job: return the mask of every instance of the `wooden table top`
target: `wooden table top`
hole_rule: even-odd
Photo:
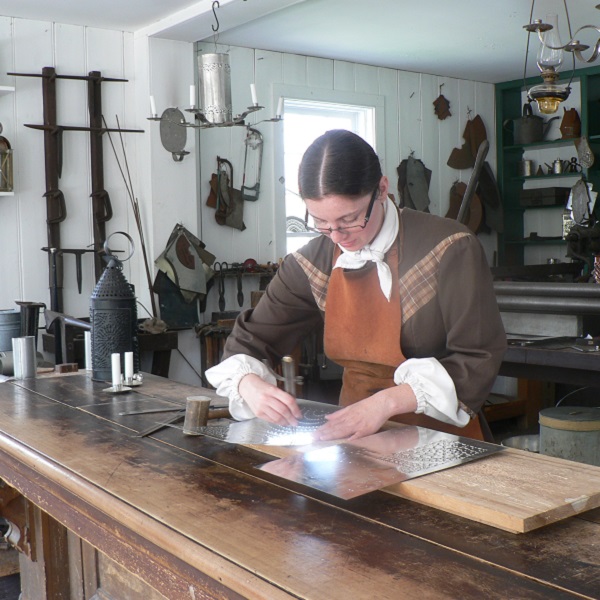
[[[102,392],[108,386],[82,373],[0,384],[0,476],[69,527],[75,527],[68,514],[59,514],[59,500],[87,507],[89,523],[76,533],[85,538],[95,523],[115,533],[109,554],[119,560],[119,528],[126,528],[193,569],[182,583],[181,598],[194,584],[195,573],[202,572],[243,597],[258,598],[366,599],[429,598],[600,598],[600,510],[595,510],[522,535],[508,533],[378,491],[347,502],[254,469],[270,458],[260,451],[201,436],[183,436],[180,429],[166,428],[144,439],[135,435],[166,415],[119,416],[119,412],[185,404],[186,396],[212,392],[153,377],[145,378],[144,385],[127,394],[113,395]]]

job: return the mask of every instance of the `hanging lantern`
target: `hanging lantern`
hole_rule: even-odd
[[[203,113],[207,120],[214,124],[227,123],[232,121],[231,74],[229,55],[224,53],[209,53],[199,55],[199,79],[201,87],[201,98]]]
[[[108,244],[109,237],[105,242],[104,247],[109,263],[99,280],[90,298],[91,343],[92,351],[92,379],[98,381],[112,381],[112,369],[111,354],[116,353],[121,354],[121,372],[124,372],[124,352],[133,352],[134,372],[139,372],[140,368],[138,339],[137,338],[137,309],[135,293],[132,285],[128,283],[122,271],[122,262],[109,251]],[[133,242],[130,236],[122,232],[117,232],[127,237],[131,245],[131,253],[125,260],[129,259],[133,253]]]
[[[13,152],[10,143],[5,137],[0,135],[0,188],[0,192],[11,192],[14,190],[13,185]],[[2,125],[0,122],[0,134],[2,133]]]

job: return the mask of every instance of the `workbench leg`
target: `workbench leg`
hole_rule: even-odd
[[[43,512],[36,506],[32,506],[34,526],[32,534],[35,536],[36,560],[32,561],[22,553],[20,557],[21,584],[24,600],[67,600],[69,587],[69,569],[67,535],[67,529]]]

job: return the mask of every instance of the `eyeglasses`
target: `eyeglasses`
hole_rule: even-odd
[[[306,224],[306,231],[314,232],[326,235],[330,235],[334,232],[342,233],[343,234],[364,229],[367,225],[369,221],[373,207],[379,195],[379,184],[375,189],[370,200],[364,220],[362,224],[357,224],[341,227],[334,228],[330,227],[325,228],[311,227]],[[305,217],[305,224],[308,220],[308,210]]]

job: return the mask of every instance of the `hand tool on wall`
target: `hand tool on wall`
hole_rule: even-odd
[[[238,304],[241,308],[244,302],[243,285],[242,275],[243,273],[243,265],[237,265],[237,273],[236,277],[237,283],[237,297]]]
[[[217,281],[219,297],[218,302],[219,309],[222,313],[225,309],[226,304],[225,299],[225,278],[224,271],[228,270],[229,267],[227,262],[216,262],[213,267]]]
[[[78,290],[80,295],[82,291],[82,256],[86,253],[95,252],[95,250],[86,248],[87,249],[60,249],[56,251],[61,255],[68,254],[72,254],[75,256],[76,266],[76,274]],[[46,252],[50,252],[50,249],[47,247],[43,247],[42,250]]]
[[[489,141],[485,138],[480,144],[478,148],[474,167],[468,182],[458,213],[457,220],[461,223],[465,223],[468,210],[476,188],[478,183],[479,177],[484,161],[489,149]]]
[[[102,135],[107,132],[118,132],[143,133],[143,130],[135,129],[108,128],[102,126],[101,89],[101,82],[127,82],[127,79],[102,77],[100,71],[91,71],[87,76],[67,75],[58,75],[53,67],[44,67],[41,73],[8,73],[9,75],[42,78],[44,124],[25,124],[26,127],[44,131],[44,139],[46,180],[46,192],[48,232],[48,247],[60,249],[60,238],[59,225],[67,216],[64,195],[57,184],[62,172],[62,148],[64,131],[81,131],[90,133],[91,167],[95,249],[101,249],[105,239],[104,223],[112,218],[112,210],[108,193],[104,190],[103,169]],[[86,81],[88,86],[88,107],[90,118],[90,126],[57,125],[56,112],[56,79],[62,79]],[[57,298],[58,302],[57,310],[62,309],[62,257],[57,256],[58,288]],[[97,281],[103,272],[104,265],[98,253],[95,257],[95,275]]]
[[[259,131],[251,127],[247,126],[247,134],[245,140],[245,145],[244,168],[241,191],[243,199],[249,201],[257,201],[259,194],[262,163],[263,147],[263,136]],[[246,185],[246,173],[248,154],[248,149],[250,148],[258,151],[258,159],[256,181],[253,186]]]
[[[88,75],[87,83],[88,93],[88,105],[90,129],[90,145],[92,198],[93,232],[94,245],[97,249],[102,247],[106,238],[105,223],[112,218],[112,208],[109,195],[104,186],[103,153],[102,137],[104,133],[102,119],[101,84],[103,80],[100,71],[91,71]],[[104,265],[100,254],[95,254],[94,264],[95,280],[99,280],[104,269]]]

